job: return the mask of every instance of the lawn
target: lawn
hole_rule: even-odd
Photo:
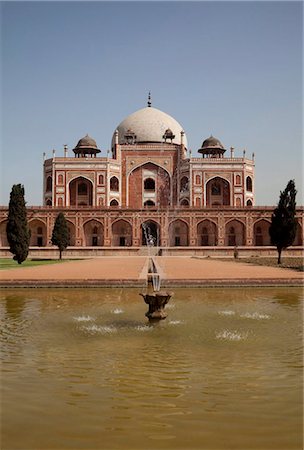
[[[34,259],[28,259],[21,264],[19,264],[11,258],[0,258],[0,270],[16,268],[25,267],[30,267],[42,265],[52,264],[56,264],[65,262],[68,260],[62,260],[40,259],[42,260]]]
[[[240,262],[244,262],[257,265],[277,267],[291,269],[299,271],[304,271],[304,269],[303,258],[299,257],[284,257],[284,254],[282,254],[282,264],[280,265],[277,264],[277,258],[275,257],[259,257],[243,258],[235,259],[235,261]]]

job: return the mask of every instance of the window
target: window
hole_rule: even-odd
[[[180,192],[187,192],[189,189],[189,182],[187,177],[183,177],[181,180],[180,187]]]
[[[236,175],[236,184],[239,185],[241,184],[241,179],[240,175]]]
[[[110,206],[118,206],[119,204],[117,200],[113,199],[110,203]]]
[[[214,195],[221,195],[221,188],[220,184],[219,184],[215,182],[215,183],[212,184],[211,190],[211,194]]]
[[[52,189],[52,177],[50,176],[47,177],[46,186],[46,191],[51,191]]]
[[[195,178],[195,183],[196,185],[200,185],[201,183],[201,179],[200,175],[196,175]]]
[[[87,193],[87,184],[85,183],[80,183],[78,186],[78,194],[81,195],[86,195]]]
[[[249,198],[249,201],[248,199],[246,205],[248,206],[252,206],[252,202]]]
[[[98,180],[98,184],[103,185],[104,183],[104,175],[100,174],[102,175],[99,175]]]
[[[64,175],[60,174],[58,176],[58,184],[63,184],[63,176]]]
[[[124,236],[120,236],[119,239],[119,246],[126,246],[126,238]]]
[[[180,246],[181,245],[180,236],[175,236],[175,246]]]
[[[115,191],[118,192],[119,190],[119,182],[118,178],[114,176],[110,180],[110,189],[111,191]]]
[[[147,200],[146,202],[145,200],[144,206],[149,206],[147,207],[151,206],[155,206],[155,203],[151,200]]]
[[[180,206],[189,206],[189,201],[187,199],[183,199],[180,204],[182,205]]]
[[[246,179],[246,187],[247,191],[252,192],[252,181],[251,177],[248,176]]]
[[[148,178],[144,180],[144,190],[155,191],[155,180],[151,178]]]

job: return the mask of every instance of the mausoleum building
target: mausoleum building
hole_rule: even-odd
[[[182,126],[171,116],[152,106],[149,96],[148,105],[130,115],[120,123],[114,131],[111,142],[111,150],[100,156],[101,151],[93,137],[87,135],[79,140],[71,151],[65,145],[63,154],[59,156],[55,150],[50,158],[44,156],[43,175],[43,206],[28,208],[28,217],[31,230],[31,247],[50,247],[53,226],[58,212],[63,212],[68,222],[70,233],[70,247],[95,251],[115,247],[127,247],[134,251],[149,245],[165,250],[189,247],[204,250],[243,247],[261,247],[270,246],[269,229],[273,207],[260,208],[255,205],[255,167],[254,154],[248,156],[244,150],[239,156],[231,146],[228,150],[216,136],[202,137],[202,144],[198,151],[200,157],[193,157],[188,147],[187,136]],[[303,208],[298,210],[299,227],[295,246],[303,246]],[[3,208],[0,226],[2,246],[7,246],[5,231],[7,210]]]

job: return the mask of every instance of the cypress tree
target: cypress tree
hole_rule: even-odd
[[[59,251],[60,255],[60,259],[62,259],[62,252],[66,249],[69,244],[69,232],[67,222],[63,213],[61,212],[60,212],[57,217],[54,226],[52,234],[52,244],[58,246]]]
[[[30,233],[27,221],[27,216],[26,205],[24,197],[24,187],[20,184],[13,185],[10,195],[9,209],[8,214],[8,220],[6,228],[7,237],[10,248],[10,252],[15,256],[12,258],[20,264],[25,261],[28,255],[30,238]]]
[[[280,200],[272,215],[272,221],[269,230],[271,241],[271,243],[277,247],[278,253],[278,264],[281,264],[281,252],[293,243],[295,239],[297,229],[296,208],[296,192],[294,180],[290,180],[287,185],[284,191],[280,193]]]

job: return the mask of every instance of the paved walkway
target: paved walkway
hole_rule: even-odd
[[[136,286],[145,284],[148,267],[148,258],[144,256],[132,256],[120,257],[104,257],[87,260],[68,261],[60,264],[47,265],[32,267],[23,267],[4,270],[0,271],[0,286],[98,286],[117,285]],[[303,285],[303,273],[283,268],[255,266],[250,264],[206,258],[195,258],[183,257],[155,257],[154,259],[158,272],[161,276],[162,286],[181,285]]]

